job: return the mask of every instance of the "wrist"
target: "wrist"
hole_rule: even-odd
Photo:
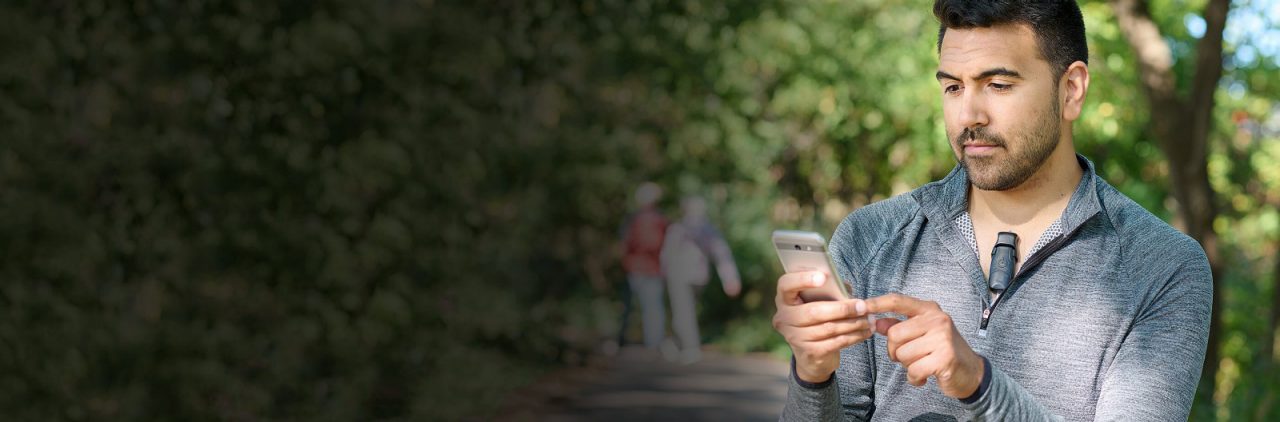
[[[802,381],[813,384],[820,384],[829,381],[834,371],[828,371],[824,372],[819,370],[811,370],[807,371],[801,370],[797,370],[797,377]]]
[[[807,365],[802,366],[798,364],[797,358],[794,355],[791,361],[793,375],[798,384],[809,389],[823,388],[830,384],[834,377],[834,370],[822,371],[821,369],[811,368]]]
[[[991,380],[991,374],[992,370],[989,361],[984,357],[977,355],[978,361],[978,366],[976,378],[977,381],[970,393],[958,398],[962,403],[969,404],[976,402],[979,398],[983,396],[986,391],[989,387]]]

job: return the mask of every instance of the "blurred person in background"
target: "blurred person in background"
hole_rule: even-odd
[[[632,298],[638,298],[642,315],[643,342],[646,349],[657,350],[665,336],[665,313],[663,297],[663,280],[660,256],[668,221],[656,206],[662,195],[662,189],[656,183],[646,182],[637,188],[634,198],[637,209],[624,220],[621,231],[622,247],[622,263],[627,275],[629,295],[624,294],[624,308],[618,335],[618,346],[624,345],[631,307]],[[617,351],[606,349],[606,354]]]
[[[661,255],[662,267],[666,276],[672,311],[673,330],[679,343],[679,360],[683,363],[693,363],[701,358],[701,341],[697,318],[697,302],[702,290],[710,279],[710,268],[713,262],[725,293],[730,297],[736,297],[741,291],[740,277],[730,249],[720,232],[707,217],[705,200],[696,196],[686,196],[681,203],[681,218],[667,229]]]

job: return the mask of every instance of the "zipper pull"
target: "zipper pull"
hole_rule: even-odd
[[[1003,295],[1003,290],[997,290],[989,305],[985,307],[980,320],[980,327],[978,334],[980,338],[986,338],[987,336],[988,330],[987,330],[991,315],[995,308],[998,304]]]
[[[980,328],[978,334],[980,338],[987,338],[987,328],[992,309],[992,306],[987,306],[983,311],[980,323]]]

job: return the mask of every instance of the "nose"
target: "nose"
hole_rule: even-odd
[[[989,117],[985,105],[985,96],[978,90],[966,89],[960,100],[960,124],[965,128],[974,128],[987,126],[989,123]]]

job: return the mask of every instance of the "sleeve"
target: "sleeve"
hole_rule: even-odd
[[[962,405],[975,421],[991,420],[995,421],[1006,420],[1035,421],[1060,421],[1064,418],[1053,415],[1038,402],[1014,380],[1006,374],[986,362],[989,379],[989,384],[985,392],[980,394],[973,402],[967,403],[962,401]]]
[[[817,384],[805,383],[795,375],[794,360],[788,388],[787,400],[780,421],[827,421],[842,420],[863,421],[870,420],[874,412],[875,361],[872,341],[865,341],[841,350],[840,364],[829,382]],[[852,248],[857,239],[853,238],[852,215],[837,228],[828,249],[840,279],[852,282],[855,297],[865,298],[867,294],[867,284],[855,276],[855,263],[863,261]]]
[[[871,358],[872,341],[865,341],[841,350],[841,362],[837,370],[827,382],[814,384],[803,381],[796,376],[793,357],[786,402],[780,421],[870,421],[875,409],[873,392],[874,382],[874,362]]]
[[[821,383],[809,383],[799,379],[796,374],[795,363],[794,356],[791,361],[791,366],[786,403],[779,421],[825,421],[840,420],[840,412],[839,389],[837,385],[835,373],[828,381]]]
[[[1200,250],[1198,256],[1183,265],[1143,308],[1110,368],[1102,387],[1096,415],[1096,420],[1186,420],[1197,388],[1208,342],[1212,302],[1212,274],[1207,260]]]
[[[1193,259],[1176,271],[1141,308],[1129,333],[1125,338],[1103,381],[1095,415],[1097,421],[1162,421],[1187,419],[1199,379],[1208,339],[1210,313],[1212,304],[1212,277],[1207,261],[1201,252],[1198,259]],[[1062,420],[1050,413],[1010,377],[992,366],[991,383],[986,393],[973,402],[963,404],[975,420]]]

